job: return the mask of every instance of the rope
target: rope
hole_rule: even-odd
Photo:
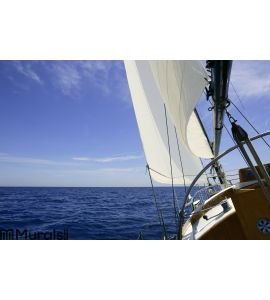
[[[150,170],[160,175],[169,179],[172,179],[170,177],[159,172],[155,170],[150,167],[149,168]]]
[[[152,190],[153,195],[154,199],[154,201],[156,208],[160,224],[161,228],[162,228],[165,239],[167,239],[167,233],[165,224],[162,212],[159,208],[158,206],[156,194],[154,188],[154,187],[150,170],[148,163],[147,166],[146,165],[149,174]]]
[[[186,194],[186,185],[185,178],[184,169],[183,167],[181,154],[179,144],[177,133],[176,129],[174,126],[176,137],[177,142],[179,157],[181,165],[181,168],[184,185],[185,191]]]
[[[231,102],[233,105],[241,115],[253,129],[257,134],[261,134],[260,133],[252,124],[248,119],[239,109],[232,101]],[[262,139],[266,145],[270,148],[270,146],[268,142],[262,137]]]
[[[170,179],[172,178],[168,176],[163,174],[156,170],[150,167],[149,168],[150,170],[160,175],[169,179]],[[186,177],[194,177],[197,175],[195,174],[185,174]],[[177,179],[181,177],[179,177],[174,177],[174,179]]]
[[[176,205],[176,197],[174,187],[173,175],[172,166],[171,151],[170,147],[170,143],[168,127],[167,115],[165,103],[164,105],[165,117],[166,121],[167,137],[169,153],[170,166],[171,174],[172,185],[173,197],[173,204],[175,216],[176,227],[178,223],[178,222],[179,214],[178,216],[178,211]]]

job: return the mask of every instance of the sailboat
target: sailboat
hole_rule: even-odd
[[[266,138],[270,132],[258,133],[250,138],[246,131],[230,112],[231,101],[228,94],[233,63],[229,60],[216,60],[206,61],[205,67],[201,61],[176,61],[162,60],[160,61],[125,61],[125,67],[132,100],[147,164],[151,184],[154,192],[154,182],[170,185],[172,189],[174,213],[176,222],[175,239],[191,240],[210,239],[270,239],[270,164],[264,164],[254,145],[254,141],[261,139],[266,143]],[[236,152],[242,156],[245,167],[239,169],[237,181],[232,181],[222,166],[222,159]],[[197,109],[197,104],[204,93],[213,117],[212,141],[206,131]],[[229,120],[231,127],[230,135],[233,141],[233,145],[220,154],[220,148],[225,117]],[[171,239],[167,234],[161,209],[156,205],[160,224],[163,229],[163,239]],[[185,187],[185,195],[181,204],[179,204],[175,187],[179,185]]]

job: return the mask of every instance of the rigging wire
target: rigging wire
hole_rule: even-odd
[[[233,105],[241,115],[255,131],[257,134],[261,134],[260,133],[252,124],[248,119],[241,111],[234,102],[230,99],[228,99],[228,103],[226,107],[226,113],[230,123],[238,121],[228,112],[228,106],[229,108],[230,104],[234,104]],[[242,102],[237,92],[236,91],[235,87],[231,84],[236,95],[239,101],[243,107],[244,107]],[[229,131],[225,124],[223,124],[228,134],[236,146],[236,143]],[[244,160],[247,165],[248,166],[249,166],[244,156],[238,147],[238,150]],[[262,136],[262,138],[266,145],[270,148],[270,146],[264,138]],[[213,104],[209,98],[209,101],[212,106],[210,109],[211,111],[213,107]]]
[[[253,129],[257,134],[261,134],[260,133],[252,124],[248,119],[241,111],[234,103],[234,102],[230,100],[233,105],[241,115],[248,123]],[[262,137],[262,139],[266,145],[270,148],[270,146],[268,142]]]
[[[183,166],[181,154],[179,144],[178,137],[176,129],[176,127],[174,127],[176,136],[177,143],[179,156],[181,165],[181,168],[184,185],[185,192],[186,194],[187,187],[186,189],[185,175]]]
[[[230,101],[240,114],[247,122],[253,129],[257,134],[261,134],[260,133],[249,120],[248,117],[245,116],[238,107],[231,99]],[[239,95],[237,91],[232,82],[231,81],[231,85],[238,100],[244,109],[244,106],[242,100],[241,100]],[[268,142],[262,137],[262,139],[266,145],[270,148],[270,146]]]
[[[160,175],[169,179],[172,179],[168,176],[166,176],[166,175],[161,173],[150,167],[149,168],[150,170]]]
[[[241,100],[239,95],[238,92],[237,92],[235,87],[231,81],[230,84],[232,87],[237,98],[244,110],[245,110],[244,104],[243,104],[242,100]]]
[[[155,191],[151,174],[149,164],[148,166],[148,163],[146,167],[148,171],[151,184],[153,196],[154,197],[154,201],[156,208],[160,224],[161,228],[162,228],[165,239],[169,238],[168,237],[166,228],[162,212],[158,205],[157,200],[156,194]]]
[[[165,103],[164,105],[165,117],[166,121],[167,137],[168,144],[169,156],[170,163],[171,179],[172,183],[173,199],[173,204],[175,216],[175,220],[177,226],[178,223],[178,220],[179,216],[177,208],[176,199],[173,176],[172,165],[171,153],[170,144],[169,133],[168,126],[167,113]]]
[[[213,185],[211,184],[209,178],[214,178],[212,179],[216,178],[216,176],[212,176],[212,174],[210,174],[210,177],[205,171],[204,173],[207,179],[208,185],[209,186]],[[204,169],[204,164],[202,158],[199,158],[202,166]]]

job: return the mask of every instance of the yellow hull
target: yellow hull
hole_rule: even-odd
[[[243,187],[238,187],[234,186],[226,189],[214,195],[202,206],[198,212],[195,211],[184,225],[182,231],[183,239],[228,240],[239,239],[248,239],[252,240],[259,239],[270,239],[270,204],[261,191],[260,187],[256,184],[246,185]],[[223,206],[225,202],[229,205],[229,209],[224,210]]]

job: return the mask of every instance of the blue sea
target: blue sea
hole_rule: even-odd
[[[154,202],[152,188],[76,188],[71,187],[67,188],[27,187],[0,187],[0,230],[15,230],[33,232],[43,232],[62,231],[66,230],[68,239],[75,240],[119,240],[138,239],[139,236],[145,239],[158,239],[162,238],[162,232]],[[176,227],[174,215],[172,189],[165,187],[155,188],[158,204],[162,211],[166,227],[168,233],[172,235],[176,233]],[[181,206],[184,195],[184,188],[176,188],[178,205]],[[32,239],[50,239],[50,235],[37,236],[32,236]],[[24,239],[22,235],[20,239]]]

